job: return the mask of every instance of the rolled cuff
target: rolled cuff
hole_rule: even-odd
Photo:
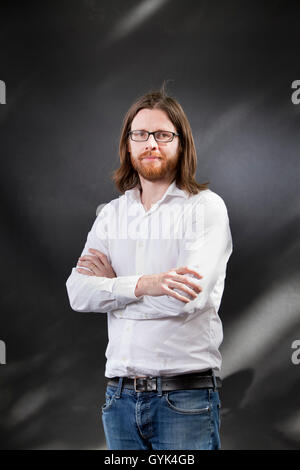
[[[144,296],[136,297],[135,293],[135,289],[138,281],[141,276],[142,275],[134,275],[132,276],[118,276],[115,280],[114,286],[113,289],[113,293],[118,300],[142,300]]]

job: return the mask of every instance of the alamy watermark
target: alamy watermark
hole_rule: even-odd
[[[2,340],[0,340],[0,365],[6,364],[6,345],[4,341]]]
[[[0,80],[0,104],[6,104],[6,86],[4,81]]]
[[[4,341],[2,340],[0,340],[0,365],[5,364],[6,364],[6,345]],[[6,104],[6,86],[4,81],[0,80],[0,104]]]
[[[101,214],[97,222],[96,229],[96,233],[99,239],[108,239],[138,240],[142,239],[161,240],[180,240],[184,239],[186,243],[185,249],[192,250],[199,248],[204,241],[205,228],[204,225],[204,204],[198,201],[198,204],[185,203],[181,204],[177,203],[161,206],[159,211],[148,211],[141,218],[140,206],[134,205],[129,205],[127,198],[119,198],[116,204],[111,205],[101,204],[97,209],[97,215]]]
[[[295,365],[299,365],[300,363],[300,340],[294,340],[291,346],[291,348],[295,350],[292,354],[291,359],[292,363]]]
[[[294,80],[291,85],[291,88],[295,90],[292,94],[291,96],[291,100],[294,105],[296,105],[300,104],[300,80]]]

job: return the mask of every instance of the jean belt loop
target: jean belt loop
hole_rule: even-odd
[[[157,387],[158,395],[160,398],[162,395],[162,388],[161,377],[157,377],[156,379],[157,383]]]
[[[213,388],[214,393],[217,389],[217,383],[214,371],[212,369],[212,373],[213,387]]]
[[[116,398],[120,398],[122,389],[123,381],[123,377],[120,377],[119,380],[118,387],[116,393]]]

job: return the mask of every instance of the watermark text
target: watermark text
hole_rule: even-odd
[[[296,105],[300,104],[300,80],[294,80],[291,85],[291,88],[295,90],[292,94],[291,96],[291,100],[294,105]]]
[[[4,341],[2,340],[0,340],[0,365],[6,364],[6,345]]]
[[[163,240],[185,240],[186,244],[186,249],[195,249],[195,245],[200,246],[204,240],[205,229],[204,204],[200,203],[196,204],[175,204],[162,206],[157,210],[150,211],[141,215],[141,208],[136,205],[128,205],[126,198],[120,198],[115,205],[107,205],[101,204],[97,210],[98,215],[101,213],[96,226],[96,234],[99,239],[108,239],[138,240],[142,239]]]
[[[299,365],[300,363],[300,340],[294,340],[291,346],[292,349],[294,349],[294,352],[292,353],[291,360],[294,365]]]
[[[6,86],[4,81],[0,80],[0,104],[6,104]]]

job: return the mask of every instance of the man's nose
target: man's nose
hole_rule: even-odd
[[[153,148],[157,147],[157,143],[155,139],[153,134],[151,134],[148,139],[145,143],[146,145],[146,149],[150,147]]]

